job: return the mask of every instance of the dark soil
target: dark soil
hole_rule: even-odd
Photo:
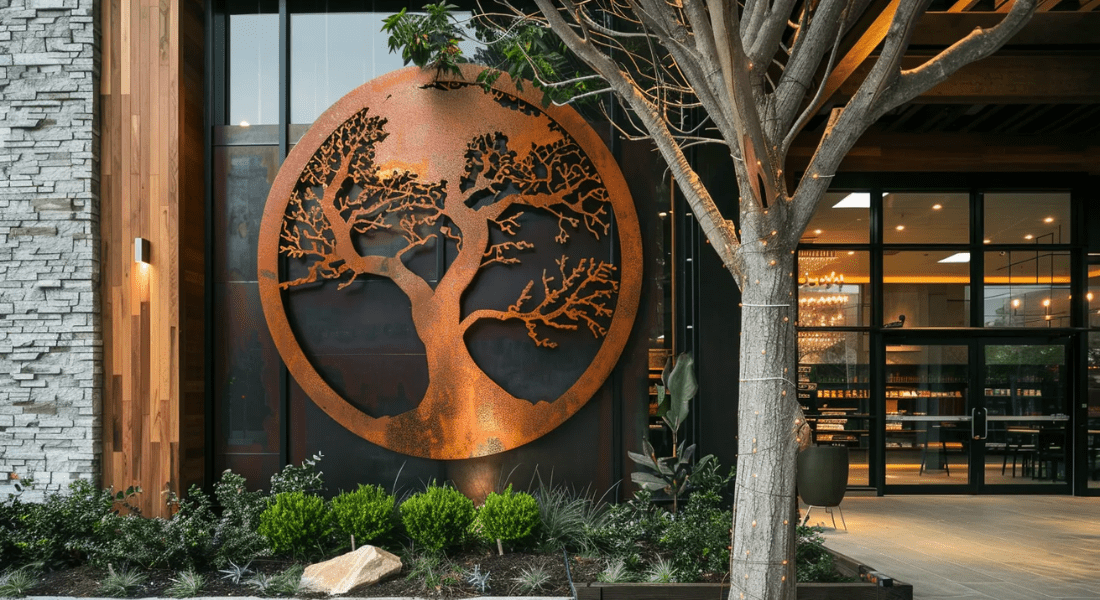
[[[451,598],[466,598],[484,595],[504,596],[517,595],[572,596],[562,556],[514,552],[499,556],[494,552],[469,552],[449,557],[439,576],[440,584],[428,588],[423,577],[410,577],[410,565],[406,562],[400,574],[375,585],[355,588],[345,595],[351,597],[392,597],[397,596]],[[99,588],[108,571],[86,566],[46,573],[28,594],[39,596],[104,596]],[[244,583],[234,584],[216,570],[204,573],[206,582],[201,592],[202,596],[259,596],[256,589]],[[164,596],[177,572],[166,570],[150,570],[144,572],[148,580],[130,596],[137,598]],[[604,566],[598,559],[570,556],[570,569],[573,582],[577,585],[593,581]],[[541,566],[550,577],[549,581],[535,593],[521,590],[513,580],[524,570]],[[257,560],[251,564],[253,569],[268,575],[274,575],[292,566],[292,562],[272,560]],[[489,589],[483,594],[465,580],[476,564],[482,573],[489,573]]]

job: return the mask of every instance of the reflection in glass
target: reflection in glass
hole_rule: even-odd
[[[821,243],[869,243],[869,210],[871,194],[867,192],[830,192],[825,195],[803,235],[802,242],[806,244]]]
[[[990,344],[985,347],[985,375],[983,385],[983,403],[989,414],[984,480],[987,485],[1036,484],[1064,482],[1069,448],[1066,425],[1068,421],[1066,350],[1064,345],[1016,345]]]
[[[970,198],[968,193],[904,193],[890,192],[883,195],[883,242],[888,243],[966,243],[970,242],[969,221]]]
[[[279,77],[278,54],[278,14],[234,14],[229,16],[229,125],[244,127],[261,124],[275,124],[279,123],[278,110],[279,99],[278,88]]]
[[[1059,243],[1070,243],[1071,230],[1069,226],[1070,212],[1070,197],[1068,193],[987,193],[984,197],[984,239],[986,243],[1003,244],[1038,243],[1044,244]]]
[[[886,412],[884,436],[886,463],[886,485],[965,485],[969,483],[969,440],[970,426],[967,421],[966,404],[968,393],[968,347],[939,345],[887,345],[886,350]]]
[[[1070,253],[1041,250],[985,252],[985,290],[983,324],[988,327],[1066,327],[1070,325]]]
[[[231,146],[214,148],[214,272],[215,282],[244,281],[255,282],[257,278],[258,229],[268,194],[278,169],[278,148],[274,146]]]
[[[849,486],[869,486],[868,454],[872,404],[869,382],[869,334],[860,332],[799,331],[798,397],[814,436],[814,443],[821,445],[841,445],[849,448]]]
[[[869,322],[869,300],[870,296],[869,273],[869,253],[865,251],[833,250],[801,250],[799,254],[799,307],[798,326],[805,327],[867,326]]]
[[[1087,368],[1087,450],[1086,464],[1088,487],[1093,488],[1100,488],[1100,332],[1093,332],[1088,335]]]
[[[290,60],[291,124],[309,124],[345,94],[368,81],[405,66],[400,53],[390,53],[388,46],[388,34],[381,32],[383,21],[393,12],[343,12],[339,13],[299,13],[290,15],[291,56]],[[468,41],[460,44],[465,56],[473,56],[474,46]],[[460,11],[453,13],[460,23],[467,21],[470,13]]]
[[[887,252],[883,258],[884,283],[883,287],[884,325],[895,327],[964,327],[969,325],[970,279],[969,253],[950,251],[907,251],[903,252]]]

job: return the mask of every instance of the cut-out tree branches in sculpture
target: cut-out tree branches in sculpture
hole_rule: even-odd
[[[501,25],[496,43],[508,45],[514,31],[529,26],[549,28],[590,72],[567,81],[553,80],[550,73],[534,71],[544,89],[557,90],[594,77],[604,83],[582,97],[606,90],[624,107],[619,121],[625,136],[650,139],[663,158],[706,237],[739,287],[742,294],[737,478],[729,598],[794,598],[793,525],[795,458],[800,446],[808,442],[795,391],[796,348],[794,292],[795,248],[846,154],[864,131],[884,114],[939,84],[963,66],[992,54],[1022,27],[1036,9],[1036,0],[1005,0],[1000,23],[988,28],[977,28],[937,54],[920,56],[918,67],[902,68],[910,38],[930,1],[795,0],[533,0],[538,10],[528,13],[506,5],[515,21],[494,14],[485,22]],[[738,183],[738,202],[717,202],[728,189],[709,189],[687,156],[689,147],[702,144],[724,145]],[[806,168],[795,178],[787,169],[788,150],[809,121],[827,106],[826,123]],[[854,72],[840,57],[841,48],[856,47],[850,55],[871,64],[853,94],[839,100],[832,95]],[[724,214],[719,205],[735,207]]]
[[[428,388],[416,409],[399,415],[372,419],[366,427],[384,431],[386,447],[412,454],[442,458],[478,456],[517,446],[578,408],[515,398],[483,372],[466,346],[466,335],[477,323],[491,320],[521,323],[535,347],[556,348],[564,332],[573,331],[601,340],[607,336],[619,301],[620,274],[616,266],[599,255],[568,256],[566,252],[585,254],[591,245],[569,245],[574,236],[587,236],[600,243],[609,238],[616,213],[599,169],[578,142],[540,109],[498,90],[486,95],[477,84],[456,82],[413,86],[406,93],[440,112],[446,131],[432,130],[432,149],[414,146],[424,127],[405,111],[381,114],[372,107],[363,108],[334,128],[311,155],[291,188],[279,228],[278,252],[288,264],[277,286],[282,294],[332,281],[339,291],[366,278],[388,278],[408,297],[414,326],[424,346],[429,376]],[[497,307],[463,309],[463,295],[484,270],[513,268],[534,252],[551,253],[556,267],[544,270]],[[430,279],[409,265],[417,253],[448,254],[443,272]],[[524,236],[526,225],[543,222],[538,231],[552,231],[544,237]],[[476,120],[463,115],[481,103],[483,109]]]

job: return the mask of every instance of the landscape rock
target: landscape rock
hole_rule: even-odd
[[[347,553],[327,561],[310,565],[305,570],[300,581],[300,591],[325,593],[330,595],[347,593],[351,589],[364,584],[372,585],[400,571],[402,567],[400,558],[377,547],[366,545],[352,552]]]

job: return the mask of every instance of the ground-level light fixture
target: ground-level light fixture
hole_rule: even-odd
[[[134,261],[138,263],[149,264],[151,260],[151,245],[149,240],[141,237],[134,237]]]

